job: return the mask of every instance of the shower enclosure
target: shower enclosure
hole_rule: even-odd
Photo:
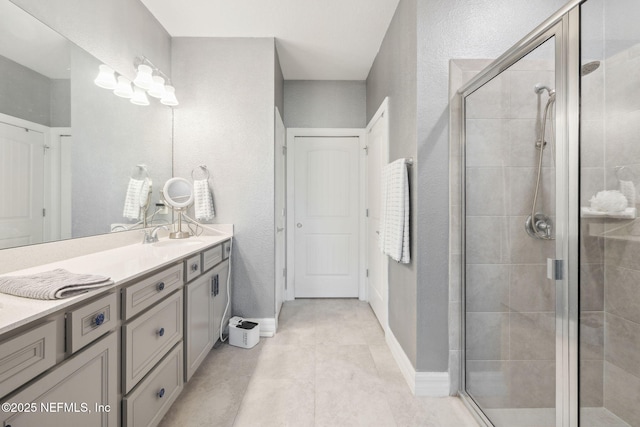
[[[460,134],[461,300],[461,351],[460,394],[482,422],[497,426],[640,426],[640,222],[636,218],[636,189],[640,184],[640,3],[636,0],[574,0],[464,85],[457,94],[461,113],[455,134]]]

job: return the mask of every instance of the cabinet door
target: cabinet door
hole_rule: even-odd
[[[185,318],[185,346],[186,350],[185,361],[185,379],[188,381],[211,349],[214,343],[213,322],[213,305],[212,284],[213,273],[208,273],[188,284],[185,288],[186,301]]]
[[[16,404],[8,411],[0,411],[0,418],[5,426],[11,425],[23,427],[62,426],[87,426],[114,427],[118,425],[117,378],[117,358],[118,346],[116,333],[112,333],[63,363],[41,378],[6,400],[10,404]]]
[[[222,317],[227,303],[227,279],[229,275],[229,261],[224,261],[212,270],[211,274],[215,277],[217,274],[217,292],[214,297],[214,304],[213,313],[214,317],[213,328],[213,342],[215,343],[219,338],[221,326],[224,329],[230,317],[231,306],[228,310],[223,321]]]

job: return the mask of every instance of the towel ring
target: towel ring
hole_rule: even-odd
[[[138,179],[142,180],[146,178],[149,178],[149,175],[147,167],[145,164],[137,164],[132,170],[131,174],[131,178]]]
[[[191,176],[194,181],[196,180],[195,175],[195,173],[199,171],[200,170],[204,171],[206,173],[206,177],[201,179],[203,179],[208,180],[210,177],[210,173],[206,165],[199,165],[198,167],[193,169],[191,172]]]

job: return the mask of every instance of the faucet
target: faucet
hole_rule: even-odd
[[[162,228],[168,231],[170,231],[169,230],[168,226],[164,225],[159,225],[155,227],[154,227],[150,233],[145,228],[142,244],[146,244],[158,242],[158,238],[157,234],[159,229]]]

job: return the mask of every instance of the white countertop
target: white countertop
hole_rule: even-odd
[[[232,233],[218,233],[214,235],[204,235],[182,240],[161,239],[159,243],[153,244],[136,244],[38,266],[1,275],[6,276],[26,275],[60,268],[65,269],[73,273],[95,274],[109,277],[114,281],[114,285],[94,290],[74,297],[56,300],[39,300],[8,295],[0,293],[0,334],[4,333],[101,293],[175,262],[180,259],[199,252],[206,248],[232,238]]]

